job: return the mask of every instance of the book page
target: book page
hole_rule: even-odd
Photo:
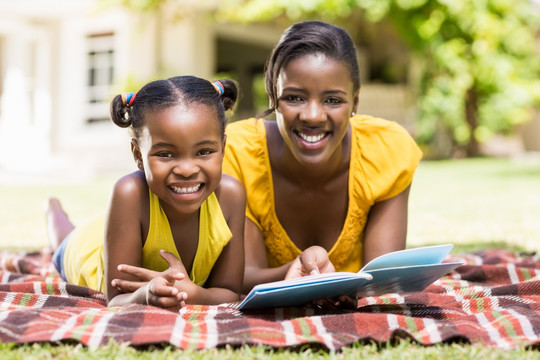
[[[331,273],[325,273],[305,276],[303,277],[278,281],[256,285],[256,286],[252,289],[256,291],[290,287],[302,284],[302,285],[319,283],[324,282],[333,281],[341,279],[356,278],[361,277],[369,280],[373,277],[366,273],[340,272],[333,272]]]
[[[360,271],[367,271],[384,268],[409,266],[416,265],[440,264],[449,253],[453,247],[452,243],[443,245],[427,246],[426,247],[412,248],[393,252],[382,255],[368,262]]]

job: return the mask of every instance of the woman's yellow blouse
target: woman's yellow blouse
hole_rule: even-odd
[[[363,115],[356,115],[350,119],[352,138],[348,194],[349,198],[347,216],[341,233],[330,251],[329,256],[337,271],[359,271],[362,266],[362,239],[368,213],[373,204],[393,197],[404,191],[411,182],[422,155],[420,149],[407,131],[395,122]],[[264,120],[252,118],[231,123],[227,128],[227,143],[223,168],[223,172],[234,176],[244,184],[247,194],[246,217],[260,227],[266,246],[269,265],[275,267],[288,263],[300,255],[301,251],[291,240],[281,225],[275,212],[274,191],[265,131]]]

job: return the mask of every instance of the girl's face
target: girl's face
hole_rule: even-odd
[[[161,199],[161,204],[168,216],[186,214],[191,214],[197,211],[206,198],[216,189],[221,179],[225,137],[219,130],[216,109],[206,105],[196,104],[187,106],[180,105],[155,112],[146,114],[140,144],[132,144],[134,156],[137,162],[142,161],[148,186]]]
[[[276,119],[281,134],[288,148],[297,161],[305,165],[318,165],[326,163],[341,154],[335,151],[341,149],[340,145],[349,128],[349,119],[356,106],[358,99],[358,94],[354,92],[349,69],[342,63],[318,54],[313,54],[300,57],[289,62],[281,71],[277,79],[276,84],[278,103],[276,111]]]

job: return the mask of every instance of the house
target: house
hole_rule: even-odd
[[[99,0],[0,0],[0,174],[19,174],[21,178],[42,178],[46,175],[85,176],[108,171],[129,171],[135,169],[130,151],[128,132],[112,124],[108,115],[110,101],[115,94],[127,91],[135,91],[151,79],[187,74],[213,79],[218,74],[230,75],[239,81],[243,94],[235,115],[236,119],[252,116],[266,105],[256,94],[261,92],[262,71],[267,57],[284,29],[282,23],[240,25],[216,23],[209,15],[213,10],[192,0],[177,0],[172,8],[165,8],[158,12],[140,14],[121,8],[105,7]],[[384,37],[386,46],[380,47],[376,39],[358,45],[363,82],[360,99],[360,111],[400,122],[410,129],[414,113],[414,104],[402,75],[407,62],[407,50],[392,33],[385,33],[385,28],[379,28],[371,32]],[[390,81],[377,81],[390,75]]]
[[[250,102],[250,77],[263,68],[265,60],[283,29],[267,26],[225,26],[212,23],[206,15],[208,10],[196,5],[194,1],[185,1],[181,14],[163,12],[155,14],[138,14],[122,8],[104,8],[98,0],[0,0],[0,172],[25,175],[44,175],[59,172],[73,176],[88,175],[96,172],[130,170],[134,169],[127,131],[116,126],[109,120],[109,102],[115,94],[138,89],[145,83],[157,77],[191,74],[211,79],[219,71],[233,72],[241,83],[246,94],[237,114],[253,114]]]

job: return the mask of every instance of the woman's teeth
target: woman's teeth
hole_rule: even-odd
[[[310,143],[314,143],[319,141],[326,136],[324,135],[326,134],[312,135],[307,135],[300,132],[297,134],[304,140]]]
[[[181,187],[171,186],[171,189],[175,192],[181,194],[187,194],[196,192],[200,189],[201,185],[202,184],[199,184],[194,186],[188,187]]]

